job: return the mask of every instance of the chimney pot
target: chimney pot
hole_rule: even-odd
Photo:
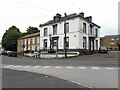
[[[78,14],[80,14],[80,16],[84,17],[84,13],[82,12]]]

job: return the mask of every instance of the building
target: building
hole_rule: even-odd
[[[51,20],[43,24],[40,24],[40,31],[41,29],[40,36],[40,49],[56,49],[54,48],[60,49],[64,49],[65,40],[64,36],[65,37],[64,31],[65,23],[65,18],[66,20],[66,31],[67,35],[66,40],[66,47],[69,49],[82,49],[97,50],[99,48],[100,44],[100,37],[99,39],[100,33],[100,26],[99,26],[96,24],[92,22],[92,16],[86,17],[84,17],[84,13],[82,12],[79,14],[75,14],[77,13],[71,14],[66,16],[66,18],[61,16],[60,14],[56,14],[53,18],[53,20]]]
[[[40,32],[32,34],[30,34],[22,37],[18,39],[17,44],[17,51],[18,53],[22,51],[32,51],[39,50],[40,46]]]
[[[0,41],[0,53],[2,50],[2,45]]]
[[[100,40],[100,45],[103,46],[107,46],[109,49],[114,50],[120,50],[120,35],[108,35],[104,37],[101,37]]]

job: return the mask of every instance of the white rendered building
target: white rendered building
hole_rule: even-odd
[[[84,17],[84,13],[82,11],[80,14],[76,14],[76,13],[68,15],[67,14],[66,21],[66,30],[67,34],[65,35],[67,35],[66,42],[67,49],[80,49],[97,50],[99,48],[100,44],[100,26],[99,26],[96,24],[92,22],[92,18],[91,16],[87,17]],[[57,15],[53,17],[53,20],[51,20],[43,24],[40,24],[40,49],[56,49],[54,48],[60,49],[64,49],[64,38],[65,36],[64,31],[65,17],[61,17],[61,15],[59,14],[55,14]]]

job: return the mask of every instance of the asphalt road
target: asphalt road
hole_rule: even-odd
[[[2,80],[3,78],[2,83],[2,88],[85,88],[85,87],[78,85],[74,83],[71,83],[71,82],[60,79],[53,77],[41,74],[37,74],[23,71],[19,72],[21,71],[10,70],[4,69],[2,71],[3,76],[2,74]],[[9,78],[8,76],[9,74]]]
[[[2,64],[3,64],[2,68],[11,69],[22,71],[27,71],[29,72],[42,74],[49,75],[53,77],[55,77],[63,79],[71,82],[76,83],[83,86],[91,88],[118,88],[118,53],[116,52],[109,52],[109,54],[97,54],[85,56],[81,56],[73,58],[65,59],[39,59],[24,57],[18,56],[20,57],[12,57],[2,56]]]
[[[6,56],[1,56],[2,58],[2,64],[6,64],[10,65],[8,64],[21,65],[32,65],[32,66],[36,65],[49,66],[49,65],[54,66],[92,66],[107,67],[117,67],[118,65],[118,52],[110,52],[107,54],[100,54],[86,55],[72,58],[64,59],[45,59],[33,58],[18,56],[17,58],[15,57],[10,57],[10,58]]]

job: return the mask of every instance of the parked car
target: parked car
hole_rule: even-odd
[[[110,47],[109,49],[108,47],[108,51],[111,51]]]
[[[9,51],[8,54],[9,57],[17,57],[17,52],[13,51]]]
[[[99,49],[99,53],[108,53],[108,50],[106,46],[101,46]]]
[[[7,55],[7,51],[5,50],[3,50],[2,53],[2,55]]]

